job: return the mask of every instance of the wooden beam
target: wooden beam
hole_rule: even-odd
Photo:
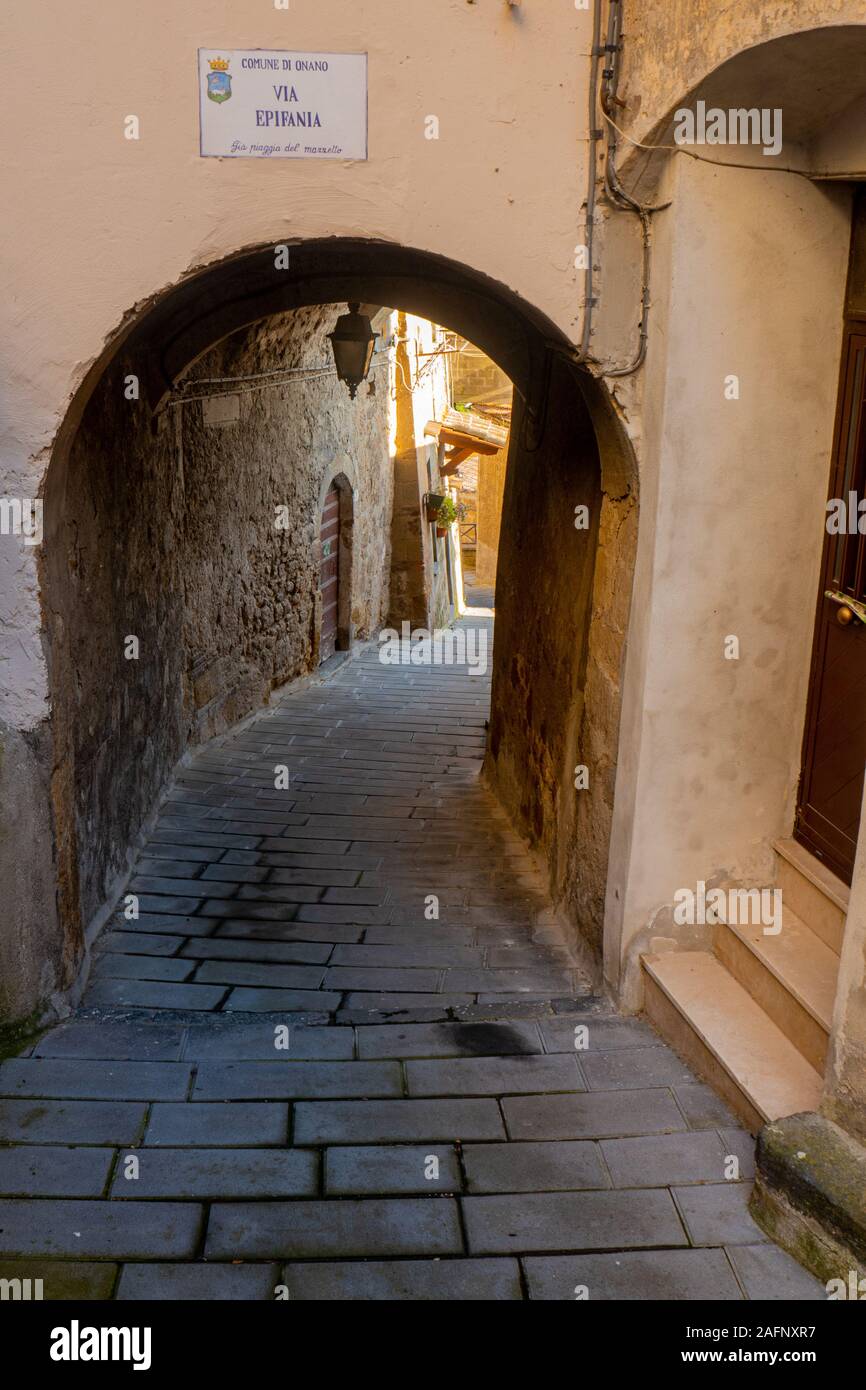
[[[435,437],[442,443],[464,450],[469,454],[493,455],[500,452],[503,446],[491,442],[477,437],[471,434],[451,428],[434,421],[429,421],[425,427],[424,433],[429,437]]]

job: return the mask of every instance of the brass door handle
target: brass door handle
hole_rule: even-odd
[[[825,590],[825,597],[837,605],[836,619],[841,626],[848,626],[853,623],[866,624],[866,604],[860,602],[839,591]]]

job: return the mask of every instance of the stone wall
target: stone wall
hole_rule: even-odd
[[[152,423],[145,404],[125,399],[121,370],[104,378],[85,412],[63,475],[52,477],[46,497],[46,543],[42,579],[51,677],[54,750],[53,794],[63,925],[80,956],[81,933],[124,878],[131,846],[186,747],[226,727],[264,703],[275,687],[312,669],[317,659],[317,556],[320,498],[331,477],[342,474],[354,487],[351,619],[359,638],[374,632],[387,611],[392,484],[388,445],[386,376],[377,365],[354,403],[334,375],[241,393],[219,413],[238,416],[233,423],[207,425],[201,400],[173,404]],[[328,306],[275,317],[220,344],[197,364],[185,389],[190,395],[220,389],[203,381],[332,362],[327,334],[341,308]],[[138,659],[125,659],[129,636],[138,638]]]
[[[322,487],[340,473],[348,476],[355,490],[351,576],[351,621],[356,637],[367,638],[387,612],[392,485],[388,454],[387,374],[378,363],[354,401],[333,376],[240,394],[237,424],[208,426],[200,402],[183,405],[184,550],[187,591],[196,598],[186,606],[184,637],[193,702],[210,731],[226,727],[267,699],[269,690],[308,671],[317,661],[317,619],[319,504]],[[339,310],[326,306],[271,318],[255,332],[231,336],[197,365],[194,378],[243,377],[281,367],[327,366],[333,361],[327,335]],[[286,508],[279,518],[282,529],[276,529],[276,507]]]
[[[578,938],[600,953],[619,718],[619,670],[623,648],[606,621],[593,622],[597,546],[601,530],[608,547],[607,584],[618,570],[623,622],[628,610],[633,529],[612,523],[610,509],[625,506],[636,515],[633,498],[621,504],[603,498],[599,450],[592,421],[567,367],[557,361],[553,366],[541,440],[534,438],[520,398],[516,396],[503,508],[497,584],[492,706],[486,776],[516,825],[546,860],[552,894],[570,918]],[[589,767],[589,787],[575,790],[575,768],[583,763]],[[575,527],[575,507],[588,507],[588,528]],[[603,673],[610,666],[617,683],[609,687]],[[598,604],[609,608],[611,597],[602,594]]]
[[[494,586],[496,579],[502,509],[507,463],[507,446],[494,455],[481,455],[478,459],[478,480],[476,510],[477,535],[475,569],[476,582],[480,585]]]
[[[457,343],[465,345],[463,351],[451,355],[451,368],[455,403],[462,404],[466,403],[481,404],[492,402],[507,404],[511,401],[512,385],[506,373],[478,348],[461,338]]]
[[[41,1008],[65,974],[64,945],[50,888],[56,877],[49,805],[50,759],[48,751],[49,738],[46,728],[24,735],[0,722],[0,881],[3,885],[4,907],[0,924],[0,1056],[5,1045],[37,1024]],[[39,798],[32,795],[34,785],[42,794]],[[26,856],[19,848],[27,846]]]

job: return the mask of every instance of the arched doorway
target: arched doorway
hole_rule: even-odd
[[[327,475],[319,508],[320,521],[318,547],[319,579],[318,664],[322,665],[338,652],[348,651],[352,644],[352,587],[354,496],[353,487],[344,471],[331,477]]]
[[[615,766],[624,629],[621,592],[630,588],[636,533],[636,479],[631,449],[604,389],[573,361],[572,347],[546,317],[479,272],[440,257],[384,243],[335,239],[292,245],[287,271],[271,246],[244,251],[186,279],[156,298],[120,330],[80,389],[58,434],[45,490],[45,541],[40,558],[54,714],[54,801],[64,929],[78,955],[85,925],[96,920],[125,872],[129,849],[191,737],[183,693],[201,688],[205,712],[213,673],[220,670],[202,623],[198,623],[199,667],[174,642],[188,595],[214,578],[212,521],[188,507],[193,488],[177,433],[176,392],[190,369],[223,344],[230,354],[239,333],[287,314],[314,314],[347,300],[406,309],[452,328],[481,347],[514,381],[515,406],[502,519],[501,582],[486,778],[518,827],[546,860],[554,895],[600,956],[613,789],[611,776],[598,777],[575,798],[574,770],[590,732],[608,767]],[[313,526],[321,547],[322,512],[333,480],[330,510],[339,514],[336,616],[332,602],[320,657],[351,644],[352,484],[345,475],[330,473]],[[119,637],[138,633],[148,667],[121,664]],[[100,525],[87,539],[71,513],[82,494]],[[227,592],[212,621],[224,625],[250,601]],[[185,570],[187,550],[173,543],[180,534],[186,547],[206,552],[195,581]],[[210,478],[209,502],[232,472],[228,456]],[[116,670],[107,695],[94,679],[100,661]],[[607,537],[604,569],[595,567],[600,536]],[[83,668],[80,654],[88,643],[100,649]],[[582,868],[581,841],[590,839],[594,849]],[[581,507],[591,520],[584,530],[573,523]],[[242,518],[228,539],[244,533]]]

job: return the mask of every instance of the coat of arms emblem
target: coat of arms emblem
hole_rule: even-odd
[[[228,71],[229,61],[221,58],[216,58],[208,61],[211,71],[207,75],[207,95],[210,100],[219,103],[226,101],[232,96],[231,83],[231,76]]]

